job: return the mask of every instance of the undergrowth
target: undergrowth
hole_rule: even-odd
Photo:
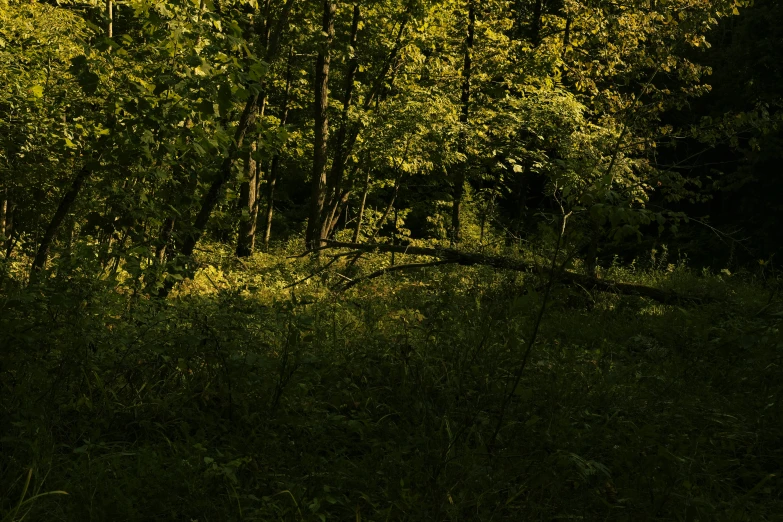
[[[642,298],[556,285],[528,366],[503,418],[494,447],[487,446],[501,416],[500,408],[541,305],[542,281],[533,274],[512,274],[489,269],[445,266],[371,279],[343,293],[330,290],[343,279],[330,270],[309,279],[318,261],[260,254],[240,265],[214,253],[194,281],[182,284],[175,296],[163,303],[112,280],[71,273],[28,288],[6,284],[0,294],[0,520],[196,520],[200,521],[269,520],[573,520],[758,521],[783,519],[783,411],[781,407],[781,308],[771,284],[738,274],[694,274],[683,263],[609,268],[605,276],[713,298],[700,304],[659,304]],[[372,267],[388,262],[388,256],[369,256]]]

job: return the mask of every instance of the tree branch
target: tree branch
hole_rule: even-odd
[[[371,252],[396,253],[439,258],[443,264],[451,263],[466,266],[478,265],[485,266],[490,266],[500,269],[524,272],[539,272],[540,268],[527,262],[500,256],[494,256],[460,251],[448,248],[432,248],[398,245],[352,243],[329,240],[325,240],[325,248],[348,248],[358,251]],[[563,283],[583,286],[606,292],[646,297],[665,304],[681,301],[700,302],[710,300],[706,298],[678,294],[643,285],[601,279],[561,269],[556,276],[557,280]]]
[[[400,265],[396,265],[383,268],[371,273],[366,276],[352,280],[342,287],[342,291],[345,291],[361,282],[379,277],[383,275],[391,272],[435,266],[454,263],[453,261],[447,260],[441,260],[427,263],[413,263]]]

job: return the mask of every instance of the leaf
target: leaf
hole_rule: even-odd
[[[198,105],[199,112],[200,112],[205,116],[209,118],[210,117],[214,116],[215,112],[214,109],[214,105],[211,101],[207,100],[202,100]]]
[[[86,95],[91,95],[95,93],[99,84],[100,79],[97,74],[94,73],[89,70],[89,65],[86,56],[81,55],[71,59],[71,65],[69,69]]]
[[[207,76],[212,68],[205,62],[200,65],[194,69],[194,73],[198,76]]]
[[[218,103],[219,111],[221,116],[226,116],[229,112],[232,107],[233,103],[233,99],[231,87],[228,83],[224,83],[220,85],[218,92]]]
[[[43,86],[39,85],[36,85],[30,89],[31,94],[33,94],[33,96],[37,98],[41,98],[43,95],[43,90],[44,92]]]

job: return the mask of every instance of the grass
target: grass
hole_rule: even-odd
[[[641,298],[556,286],[529,364],[508,409],[494,448],[486,448],[500,416],[500,407],[540,305],[540,282],[532,275],[447,266],[375,278],[341,294],[327,290],[337,277],[327,273],[287,290],[283,288],[313,271],[312,261],[260,254],[241,266],[212,255],[212,265],[163,303],[85,276],[51,279],[46,288],[5,290],[0,305],[0,520],[17,520],[30,508],[27,520],[364,520],[574,520],[759,521],[783,519],[783,411],[781,407],[781,308],[768,287],[741,275],[694,274],[683,264],[609,268],[609,277],[720,298],[711,304],[663,306]],[[368,264],[377,267],[388,258],[371,256]]]

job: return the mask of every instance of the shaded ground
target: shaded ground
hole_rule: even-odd
[[[239,272],[207,271],[166,304],[133,296],[87,280],[55,281],[40,291],[5,290],[0,299],[0,516],[12,521],[28,467],[34,470],[19,516],[32,507],[28,520],[585,520],[758,521],[783,519],[783,411],[781,407],[781,307],[766,288],[735,276],[697,276],[682,268],[614,272],[617,278],[687,293],[699,292],[720,298],[716,304],[670,306],[578,288],[556,287],[529,365],[505,413],[495,446],[488,448],[513,371],[517,367],[541,300],[537,278],[479,268],[441,267],[375,279],[342,294],[330,294],[319,276],[289,291],[281,288],[310,271],[308,263],[261,256]],[[54,490],[69,494],[33,498],[35,494]]]

